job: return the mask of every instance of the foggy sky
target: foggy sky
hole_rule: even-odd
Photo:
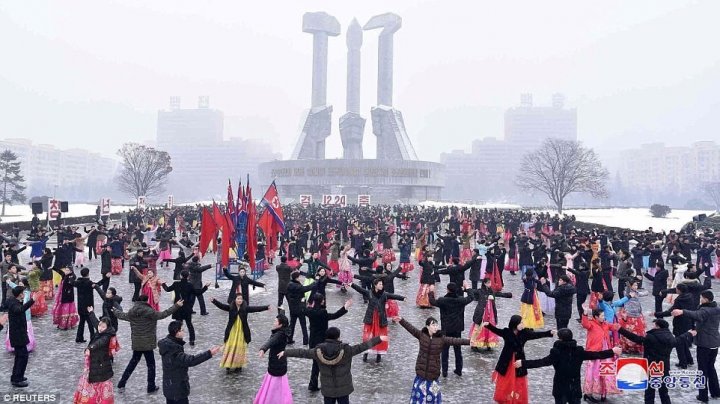
[[[655,140],[678,146],[694,140],[720,139],[720,54],[718,50],[720,2],[714,1],[449,1],[270,1],[266,2],[147,0],[29,1],[16,0],[0,2],[0,138],[23,137],[65,148],[84,147],[112,156],[123,141],[141,141],[155,138],[157,109],[167,108],[170,95],[183,96],[182,107],[196,107],[198,95],[210,95],[210,105],[226,113],[225,137],[266,138],[288,158],[298,136],[302,113],[310,104],[312,36],[301,31],[302,14],[307,11],[325,11],[339,19],[344,34],[329,39],[328,103],[334,105],[333,134],[328,140],[328,157],[340,157],[341,149],[337,120],[345,111],[346,50],[344,32],[354,16],[363,25],[371,16],[392,11],[403,17],[403,26],[395,35],[395,107],[403,112],[408,132],[420,158],[437,161],[440,152],[470,148],[471,140],[487,136],[503,137],[503,111],[519,103],[520,93],[533,92],[536,105],[549,105],[553,92],[564,92],[569,106],[578,108],[579,139],[611,158],[615,151]],[[365,32],[362,53],[362,113],[368,120],[365,133],[365,155],[375,156],[369,109],[376,101],[377,30]]]

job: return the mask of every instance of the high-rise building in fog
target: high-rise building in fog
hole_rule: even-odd
[[[21,164],[21,172],[25,179],[26,195],[30,197],[45,195],[52,196],[55,192],[59,198],[75,201],[90,201],[109,196],[113,182],[119,164],[118,160],[103,156],[98,153],[82,149],[69,149],[63,150],[51,145],[41,144],[35,144],[29,139],[5,139],[0,141],[0,151],[7,149],[15,153]]]
[[[564,107],[565,97],[561,94],[553,94],[551,106],[534,106],[532,94],[522,94],[520,106],[511,108],[506,111],[504,128],[505,134],[505,141],[512,144],[514,154],[518,157],[539,147],[543,141],[549,138],[557,138],[565,140],[577,141],[577,109],[569,109]]]
[[[694,143],[688,147],[669,147],[661,143],[642,144],[639,148],[625,150],[620,152],[621,159],[619,177],[623,186],[636,192],[658,196],[667,193],[672,194],[697,196],[700,191],[700,186],[705,182],[720,180],[720,146],[712,141],[702,141]]]
[[[471,153],[458,150],[441,154],[440,159],[446,166],[446,186],[442,196],[452,199],[477,200],[496,200],[506,198],[517,191],[514,185],[514,179],[523,156],[539,147],[545,139],[554,138],[577,141],[577,110],[565,108],[565,97],[561,94],[554,94],[551,103],[547,106],[534,106],[532,94],[522,94],[520,106],[509,108],[505,113],[505,139],[490,137],[473,141]]]
[[[257,169],[258,163],[281,158],[280,154],[274,153],[269,144],[261,141],[236,138],[224,141],[224,115],[222,111],[209,108],[209,97],[199,97],[198,107],[194,109],[182,109],[180,97],[172,97],[170,101],[170,109],[158,111],[156,148],[167,152],[171,155],[173,171],[170,176],[166,192],[174,195],[177,200],[205,200],[223,194],[229,178],[236,182],[241,176],[244,183],[247,174],[258,183]]]

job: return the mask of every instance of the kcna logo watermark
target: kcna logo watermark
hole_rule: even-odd
[[[649,362],[644,358],[620,358],[613,362],[601,362],[600,367],[600,376],[615,376],[616,380],[617,388],[621,390],[645,390],[649,388],[658,389],[664,384],[669,389],[703,389],[706,385],[706,377],[698,370],[670,370],[666,376],[663,362]]]

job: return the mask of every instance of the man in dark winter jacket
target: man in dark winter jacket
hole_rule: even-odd
[[[644,272],[643,276],[651,281],[652,281],[652,294],[655,300],[655,312],[662,312],[662,302],[664,298],[662,290],[666,289],[667,285],[667,281],[669,274],[667,270],[663,266],[662,261],[658,264],[661,265],[657,271],[654,276]]]
[[[459,339],[464,328],[465,307],[474,300],[472,295],[464,297],[458,293],[458,285],[450,281],[447,286],[447,294],[439,299],[435,299],[434,294],[434,286],[430,286],[430,291],[428,295],[430,304],[440,308],[441,325],[445,336]],[[462,376],[463,361],[461,347],[460,345],[453,345],[455,360],[455,374]],[[448,345],[443,348],[441,357],[442,373],[443,377],[447,377],[448,372],[449,352],[450,346]],[[461,284],[462,292],[466,291],[466,286]]]
[[[337,319],[344,315],[352,304],[352,300],[347,300],[342,308],[334,313],[328,313],[325,304],[325,296],[316,292],[312,297],[312,307],[306,308],[303,314],[309,319],[309,330],[310,334],[309,341],[309,348],[312,349],[324,341],[328,326],[329,321]],[[308,390],[313,391],[319,391],[318,382],[319,368],[316,361],[313,362]]]
[[[202,293],[203,285],[202,276],[203,272],[211,268],[211,264],[203,266],[200,265],[198,256],[194,256],[189,264],[187,269],[189,273],[189,280],[196,292],[195,296],[190,304],[192,311],[195,301],[198,301],[200,308],[200,315],[208,315],[205,302]]]
[[[303,300],[304,298],[304,294],[313,289],[313,284],[305,285],[299,282],[300,271],[292,272],[291,279],[288,285],[287,292],[287,296],[290,315],[290,325],[288,328],[288,344],[294,344],[294,334],[296,322],[299,320],[303,337],[303,345],[307,345],[308,341],[307,328],[304,314],[305,304]]]
[[[321,391],[325,399],[325,404],[349,404],[349,396],[354,390],[351,371],[353,357],[369,349],[383,341],[388,341],[388,336],[375,337],[360,344],[351,346],[339,340],[340,330],[335,327],[330,327],[326,334],[326,340],[314,349],[289,349],[283,352],[286,357],[296,357],[316,360],[320,369]]]
[[[26,311],[35,303],[31,297],[27,303],[23,304],[22,302],[25,289],[23,286],[17,286],[12,289],[11,296],[7,298],[6,304],[9,318],[9,340],[10,344],[14,349],[15,355],[11,378],[11,384],[15,387],[28,387],[27,379],[24,376],[28,361],[29,356],[27,347],[29,340],[27,329]]]
[[[132,268],[136,268],[139,272],[144,274],[144,270],[148,269],[148,265],[145,260],[144,255],[145,251],[141,249],[137,251],[136,255],[131,259],[129,264],[130,268],[128,282],[134,285],[134,290],[132,300],[133,302],[137,301],[141,291],[142,281],[132,269]]]
[[[154,350],[157,346],[157,321],[169,316],[182,307],[184,302],[182,300],[177,302],[172,306],[164,311],[160,312],[155,311],[147,302],[147,296],[142,295],[130,310],[126,313],[121,311],[115,310],[115,314],[119,320],[130,321],[131,329],[131,343],[133,354],[118,384],[118,389],[124,389],[127,381],[135,369],[141,358],[144,357],[148,368],[147,383],[147,393],[153,393],[160,389],[155,385],[155,363]]]
[[[172,321],[168,326],[168,336],[158,341],[159,351],[162,358],[163,376],[163,394],[166,398],[168,404],[187,404],[190,391],[190,386],[188,372],[188,368],[196,366],[210,359],[221,350],[222,346],[217,346],[196,355],[192,355],[184,353],[184,334],[181,321]]]
[[[572,311],[573,295],[577,292],[567,275],[562,275],[558,280],[558,285],[555,289],[551,291],[548,282],[543,278],[539,279],[542,286],[540,290],[550,298],[555,298],[555,316],[557,327],[558,329],[567,328],[570,319],[572,315]]]
[[[445,275],[449,275],[449,282],[455,283],[455,285],[462,285],[465,279],[464,272],[472,267],[473,263],[477,260],[481,260],[478,256],[476,258],[469,260],[463,265],[459,265],[459,258],[451,258],[452,264],[444,269],[440,269],[435,272],[438,274]]]
[[[680,339],[687,339],[687,337],[677,338],[670,332],[668,322],[662,319],[656,319],[654,322],[654,328],[647,331],[646,336],[640,336],[631,332],[624,328],[619,328],[619,333],[633,342],[643,345],[643,357],[647,359],[648,363],[657,362],[662,362],[665,376],[669,375],[670,367],[670,355],[673,348],[678,343]],[[667,387],[664,382],[658,390],[662,404],[669,404],[671,403]],[[655,395],[655,389],[649,388],[645,390],[645,403],[648,404],[654,403]]]
[[[168,287],[165,282],[161,285],[166,292],[174,291],[174,302],[183,301],[190,301],[198,295],[198,293],[190,283],[188,280],[189,276],[188,271],[184,270],[180,273],[180,280],[175,282]],[[194,346],[196,338],[194,326],[192,322],[192,308],[188,305],[183,305],[173,314],[172,318],[181,322],[184,321],[189,331],[189,342],[191,346]],[[210,284],[211,283],[206,283],[200,293],[200,294],[207,290]]]
[[[76,337],[76,342],[85,344],[84,333],[85,326],[87,322],[91,340],[95,333],[94,328],[90,325],[89,316],[87,309],[89,307],[94,307],[94,298],[93,294],[95,285],[89,278],[89,268],[85,267],[80,270],[81,278],[69,281],[77,290],[77,309],[79,317],[79,322]]]
[[[580,372],[583,361],[610,358],[621,353],[621,349],[617,347],[612,349],[596,352],[586,351],[576,343],[571,330],[564,328],[557,332],[558,339],[551,350],[549,355],[544,358],[535,360],[518,360],[514,363],[515,368],[524,368],[529,369],[547,366],[553,366],[555,370],[552,393],[556,403],[579,403],[582,395]]]
[[[102,278],[99,283],[102,289],[103,295],[109,287],[110,281],[110,276],[107,274],[111,274],[112,264],[112,248],[108,245],[103,245],[103,251],[101,254],[101,272]]]
[[[574,275],[576,280],[575,284],[576,290],[576,305],[579,317],[576,321],[581,322],[582,313],[584,312],[583,305],[590,293],[589,282],[589,276],[590,272],[585,261],[578,262],[578,269],[570,268],[565,268]]]
[[[704,402],[708,402],[708,389],[710,397],[715,398],[720,398],[720,385],[715,367],[715,363],[720,345],[720,308],[714,300],[714,294],[711,290],[706,290],[701,293],[701,303],[698,310],[673,310],[672,314],[674,317],[685,316],[696,322],[695,326],[695,330],[688,332],[695,337],[695,343],[697,347],[698,370],[703,372],[706,377],[706,384],[704,388],[699,391],[698,400]]]
[[[287,264],[287,257],[283,256],[280,264],[276,266],[276,270],[278,274],[278,307],[282,306],[284,300],[287,293],[287,288],[291,278],[291,274],[294,270],[291,266]]]
[[[265,284],[252,279],[246,276],[246,268],[240,267],[238,271],[238,275],[234,275],[226,268],[222,268],[225,275],[232,283],[227,301],[229,305],[233,303],[238,292],[238,288],[240,289],[243,297],[243,301],[250,305],[249,285],[253,285],[253,289],[256,287],[265,287]]]
[[[674,301],[672,306],[668,310],[654,313],[656,318],[661,318],[670,316],[673,310],[692,310],[698,306],[693,305],[693,297],[688,291],[687,284],[681,283],[674,288],[678,294]],[[676,345],[676,350],[679,362],[675,365],[682,369],[687,369],[687,366],[694,363],[689,346],[684,339],[680,339]],[[672,324],[673,328],[672,332],[677,338],[693,328],[693,320],[686,316],[678,316],[673,318]]]

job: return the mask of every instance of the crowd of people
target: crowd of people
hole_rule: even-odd
[[[196,302],[201,316],[209,313],[203,297],[211,283],[203,283],[204,272],[218,265],[198,249],[199,207],[134,211],[115,224],[101,217],[91,226],[43,226],[35,219],[27,235],[14,231],[3,236],[2,309],[8,313],[0,322],[9,329],[5,347],[16,355],[11,381],[15,388],[27,387],[28,353],[36,347],[32,324],[51,312],[52,324],[63,330],[76,329],[76,343],[87,343],[83,373],[75,393],[74,402],[105,403],[114,401],[113,358],[121,347],[129,346],[133,354],[115,388],[123,390],[142,357],[147,365],[147,393],[156,393],[155,349],[160,348],[163,378],[162,391],[168,403],[187,403],[191,389],[187,370],[221,353],[221,366],[229,374],[241,372],[247,364],[252,332],[248,318],[257,312],[278,310],[267,341],[261,344],[259,355],[268,359],[267,371],[253,403],[293,403],[286,358],[312,359],[308,390],[320,392],[327,403],[347,403],[354,389],[351,371],[353,357],[362,353],[362,360],[380,363],[391,347],[387,327],[395,321],[419,342],[414,381],[407,383],[411,403],[441,403],[443,379],[448,378],[450,347],[454,354],[454,374],[463,377],[463,345],[469,345],[474,355],[501,347],[494,373],[486,378],[495,385],[494,400],[499,403],[531,403],[527,379],[531,369],[550,365],[556,370],[551,392],[557,403],[600,402],[620,393],[614,375],[601,371],[622,355],[640,355],[652,362],[662,362],[666,376],[671,371],[670,354],[675,349],[678,360],[674,368],[701,370],[706,382],[696,398],[702,402],[720,397],[715,361],[720,343],[720,311],[712,291],[712,279],[720,279],[720,232],[692,226],[671,233],[577,227],[573,217],[518,210],[485,210],[451,207],[390,206],[333,208],[293,205],[284,207],[285,232],[275,235],[258,234],[257,267],[249,268],[240,255],[238,274],[225,267],[215,271],[232,283],[227,299],[211,298],[212,305],[227,313],[223,344],[193,356],[184,352],[186,328],[190,346],[195,345],[197,331],[192,321]],[[343,294],[356,294],[363,299],[362,342],[353,346],[340,340],[341,330],[328,324],[349,312],[352,298],[334,313],[325,306],[328,286]],[[251,305],[250,288],[266,287],[258,278],[265,273],[277,277],[277,305]],[[524,347],[528,340],[556,337],[547,357],[527,358]],[[130,309],[123,308],[123,298],[112,285],[125,271],[133,290]],[[422,327],[411,324],[399,314],[415,308],[428,314]],[[419,283],[414,299],[395,293],[395,281]],[[663,403],[671,402],[667,385],[645,390],[645,402],[654,402],[656,391]],[[574,319],[585,329],[584,349],[567,326]],[[518,313],[507,319],[497,318],[498,306],[515,305]],[[167,335],[158,342],[157,321],[172,316]],[[129,322],[131,341],[119,341],[116,333],[122,322]],[[520,296],[505,291],[508,281],[523,284]],[[652,293],[655,307],[643,308],[639,296]],[[100,260],[100,272],[91,275],[86,263],[94,258]],[[163,311],[161,293],[172,293],[173,305]],[[172,265],[172,279],[162,280],[162,269]],[[468,305],[474,305],[471,324],[464,324]],[[556,329],[546,327],[546,316],[553,316]],[[293,339],[299,324],[303,347]],[[95,312],[95,293],[103,304]],[[698,347],[694,359],[690,347]]]

